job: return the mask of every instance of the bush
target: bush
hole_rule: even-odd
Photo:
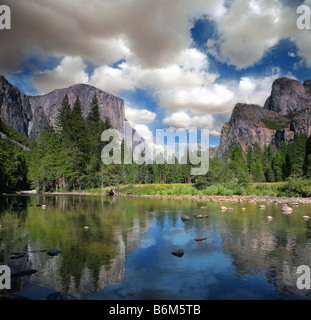
[[[311,197],[311,181],[301,178],[295,178],[291,177],[289,178],[288,178],[286,183],[285,183],[280,187],[280,191],[286,193],[287,195],[297,197],[297,196],[306,197]]]

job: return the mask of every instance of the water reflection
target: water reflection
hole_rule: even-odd
[[[266,210],[259,210],[257,204],[242,204],[248,209],[244,213],[240,204],[232,204],[234,211],[222,213],[219,209],[222,204],[210,202],[204,212],[210,215],[208,219],[195,219],[193,215],[202,213],[202,204],[188,200],[182,201],[137,198],[90,196],[0,196],[0,264],[10,265],[13,274],[26,271],[38,271],[28,275],[12,278],[12,291],[37,300],[56,291],[69,293],[81,299],[289,299],[309,298],[309,292],[298,290],[296,284],[297,277],[296,270],[299,265],[311,265],[310,249],[311,243],[311,223],[302,219],[311,206],[301,205],[290,215],[282,214],[280,205],[268,205]],[[47,256],[46,249],[57,248],[63,252],[56,256]],[[170,253],[181,248],[185,250],[185,255],[180,259]],[[180,217],[186,214],[192,218],[184,223]],[[271,222],[265,218],[269,215],[275,217]],[[42,209],[38,204],[47,204],[46,210]],[[194,238],[207,238],[197,243]],[[84,226],[90,227],[86,232]]]

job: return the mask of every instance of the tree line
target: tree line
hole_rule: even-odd
[[[191,176],[191,170],[192,164],[188,161],[180,163],[177,158],[172,159],[174,164],[169,164],[167,160],[162,164],[125,164],[117,164],[105,165],[101,159],[101,151],[108,142],[101,141],[101,135],[104,130],[112,128],[111,122],[107,116],[103,121],[100,116],[98,100],[94,94],[87,117],[83,116],[81,103],[78,96],[72,107],[69,102],[68,95],[64,97],[62,104],[57,115],[55,127],[50,127],[41,132],[40,139],[29,144],[30,151],[24,151],[17,145],[4,138],[0,137],[0,191],[5,192],[33,188],[44,192],[62,190],[81,190],[126,184],[185,183],[194,183],[199,190],[214,184],[225,184],[235,182],[241,185],[253,182],[275,182],[284,181],[289,177],[311,179],[311,137],[304,133],[297,133],[293,141],[289,143],[282,142],[278,150],[274,152],[269,144],[262,149],[257,142],[251,146],[244,153],[241,146],[237,144],[232,146],[227,153],[225,159],[210,158],[209,165],[209,170],[205,176]],[[0,120],[0,132],[10,132],[5,124]],[[14,139],[24,142],[26,138],[19,136],[14,132]],[[185,156],[189,156],[189,149]],[[122,151],[124,146],[122,141]]]

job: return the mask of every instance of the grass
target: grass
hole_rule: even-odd
[[[122,194],[145,195],[174,195],[178,196],[185,195],[194,195],[199,196],[208,195],[231,196],[236,195],[275,196],[279,197],[283,196],[286,197],[299,196],[298,192],[288,189],[288,182],[270,183],[252,183],[245,186],[242,186],[234,182],[225,185],[221,184],[214,184],[202,190],[197,190],[194,186],[194,184],[133,184],[118,186],[112,186],[101,189],[100,188],[94,189],[88,189],[80,191],[74,191],[62,190],[56,191],[60,193],[69,192],[77,192],[95,194],[99,194],[106,193],[113,189]]]
[[[289,178],[286,182],[266,183],[251,183],[247,185],[240,185],[234,181],[225,185],[221,184],[214,184],[205,188],[206,189],[200,190],[196,189],[193,184],[133,184],[118,186],[112,186],[101,189],[88,189],[80,191],[73,191],[59,190],[58,193],[69,192],[77,192],[95,194],[100,194],[109,192],[113,187],[117,192],[125,194],[142,195],[177,195],[175,196],[188,195],[201,196],[205,195],[234,196],[232,195],[251,196],[264,196],[287,197],[311,197],[311,180]]]

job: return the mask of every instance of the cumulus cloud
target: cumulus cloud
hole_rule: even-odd
[[[216,23],[218,28],[219,38],[209,40],[207,44],[210,53],[216,56],[223,61],[240,69],[246,68],[260,61],[265,54],[282,39],[292,37],[299,47],[299,37],[296,36],[297,32],[297,28],[296,23],[297,17],[295,8],[290,7],[277,0],[263,0],[259,1],[255,0],[239,0],[230,2],[230,6],[226,13],[217,19]],[[305,52],[301,48],[301,53],[306,59],[311,53]],[[308,43],[306,34],[300,36]]]
[[[86,66],[83,61],[81,57],[77,57],[65,56],[61,61],[59,65],[52,70],[45,70],[34,74],[33,78],[33,82],[37,89],[43,93],[49,92],[55,89],[65,88],[73,84],[78,83],[89,83],[88,75],[85,71]]]
[[[168,63],[175,59],[176,53],[190,46],[192,40],[189,31],[195,20],[209,13],[214,16],[221,13],[223,9],[222,3],[217,0],[181,0],[177,1],[155,0],[135,0],[127,1],[117,0],[113,1],[83,0],[43,0],[39,1],[33,0],[24,1],[10,0],[9,4],[12,12],[12,31],[1,34],[0,46],[7,49],[0,52],[0,67],[7,71],[17,66],[19,62],[24,60],[31,55],[46,54],[56,56],[80,56],[99,65],[109,65],[122,59],[127,59],[129,62],[152,68]]]
[[[129,103],[126,103],[125,110],[125,115],[127,120],[133,123],[150,123],[154,121],[156,117],[156,113],[150,111],[145,109],[141,110],[142,109],[137,109],[129,107]]]
[[[177,129],[202,128],[205,129],[212,129],[214,126],[214,120],[213,116],[209,114],[202,116],[190,116],[188,113],[184,112],[176,112],[174,113],[173,113],[169,116],[163,119],[163,124],[164,124]],[[212,134],[214,135],[218,135],[218,134],[216,130],[212,130]]]
[[[288,0],[235,0],[229,1],[207,0],[116,0],[110,1],[86,0],[30,0],[26,1],[8,0],[12,13],[12,30],[1,33],[0,46],[6,50],[0,50],[0,69],[3,73],[10,72],[29,57],[50,56],[60,58],[59,65],[51,69],[37,71],[33,76],[33,83],[40,92],[47,92],[81,82],[93,85],[109,93],[117,95],[122,91],[139,89],[151,91],[158,106],[164,109],[166,116],[162,124],[178,128],[199,127],[208,127],[212,135],[218,135],[221,121],[227,121],[235,104],[239,102],[263,104],[270,93],[273,81],[283,73],[278,68],[263,76],[244,76],[227,83],[217,72],[212,71],[207,54],[193,46],[190,30],[197,19],[206,17],[214,23],[216,30],[207,43],[207,52],[219,60],[240,70],[254,65],[282,39],[291,39],[297,46],[296,55],[302,58],[300,65],[311,65],[311,47],[308,30],[298,30],[296,24],[297,16],[295,7],[289,4]],[[126,116],[145,139],[151,141],[152,133],[147,125],[154,121],[156,114],[146,109],[137,109],[126,103]],[[88,74],[86,62],[91,62],[94,67],[92,74]],[[310,0],[304,2],[310,5]]]

